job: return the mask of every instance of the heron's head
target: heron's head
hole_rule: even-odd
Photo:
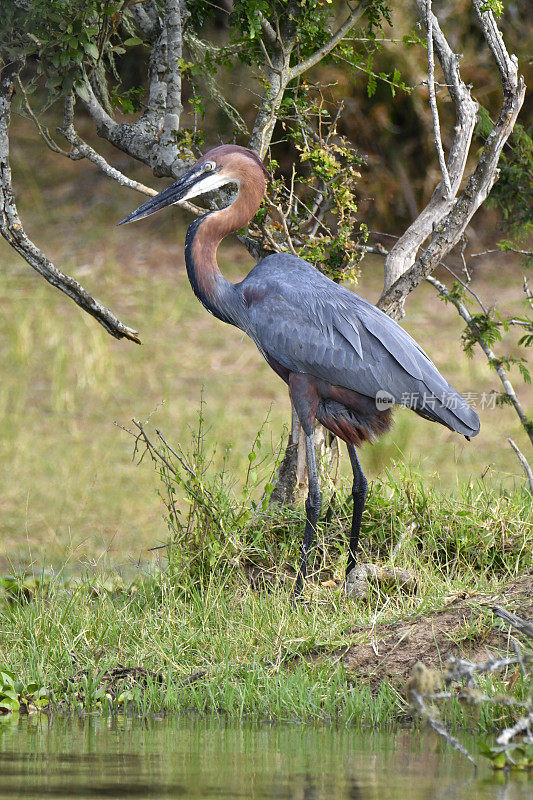
[[[222,145],[211,150],[203,156],[177,181],[143,204],[121,221],[119,225],[139,220],[169,205],[185,201],[215,190],[227,184],[234,184],[238,187],[245,184],[256,191],[262,197],[265,190],[265,180],[266,170],[257,155],[249,149],[236,145]]]

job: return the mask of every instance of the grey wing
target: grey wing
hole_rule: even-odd
[[[476,414],[453,388],[448,384],[422,349],[399,325],[365,300],[334,283],[303,261],[298,264],[284,264],[282,273],[277,264],[250,274],[246,293],[250,328],[248,332],[263,352],[271,356],[290,371],[303,372],[374,398],[381,392],[387,392],[395,401],[468,436],[475,435],[479,429],[479,421]]]

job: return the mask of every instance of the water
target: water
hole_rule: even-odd
[[[55,717],[52,722],[44,718],[11,720],[0,723],[0,798],[85,798],[89,800],[121,798],[281,798],[300,800],[398,800],[462,799],[529,800],[533,795],[533,777],[521,774],[508,780],[484,766],[477,774],[465,760],[426,734],[420,736],[409,731],[373,733],[323,726],[229,724],[205,719],[93,719],[75,720]]]

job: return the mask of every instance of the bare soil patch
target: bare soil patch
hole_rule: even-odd
[[[370,628],[356,628],[351,633],[361,633],[361,643],[353,645],[343,654],[344,666],[357,678],[376,686],[386,678],[397,684],[403,684],[410,675],[415,664],[421,660],[428,668],[439,669],[450,656],[460,656],[475,661],[486,659],[492,651],[506,649],[508,645],[507,629],[496,626],[491,626],[488,617],[491,607],[497,603],[515,611],[526,619],[533,615],[533,575],[526,575],[510,583],[499,593],[492,595],[472,594],[467,597],[461,596],[452,599],[444,609],[432,614],[390,624],[380,625]]]

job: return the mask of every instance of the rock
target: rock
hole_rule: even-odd
[[[388,590],[396,588],[400,589],[403,593],[416,593],[417,585],[416,578],[408,570],[391,567],[392,568],[379,567],[370,563],[355,566],[350,572],[346,580],[346,596],[357,599],[365,599],[368,595],[368,585],[370,580],[375,581],[379,587]]]

